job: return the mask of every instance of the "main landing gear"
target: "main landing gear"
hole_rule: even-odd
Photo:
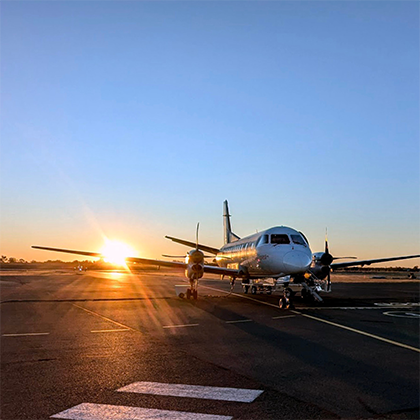
[[[197,300],[198,296],[198,291],[197,289],[198,285],[198,281],[194,279],[190,279],[190,285],[191,287],[187,289],[186,294],[187,299],[191,299],[191,297],[195,300]]]

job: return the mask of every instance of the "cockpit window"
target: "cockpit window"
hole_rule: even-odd
[[[301,235],[293,234],[292,233],[291,238],[294,244],[305,245],[307,245],[306,244],[302,236]]]
[[[307,245],[309,246],[309,242],[304,234],[300,231],[299,232],[299,233],[304,239]]]
[[[263,235],[258,241],[256,246],[261,246],[259,245],[267,244],[269,242],[268,239],[268,235]]]
[[[290,242],[288,235],[284,234],[272,234],[271,237],[271,243],[274,244],[289,244]]]

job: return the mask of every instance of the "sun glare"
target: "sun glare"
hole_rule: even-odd
[[[134,252],[132,248],[126,244],[118,241],[110,240],[106,239],[106,242],[104,246],[100,251],[104,257],[105,261],[113,264],[122,266],[126,266],[125,258],[132,256],[134,256]]]

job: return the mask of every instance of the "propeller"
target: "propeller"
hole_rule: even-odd
[[[196,232],[196,240],[195,251],[199,251],[200,252],[198,247],[199,231],[199,222],[197,223]],[[163,257],[172,258],[185,258],[185,255],[174,255],[162,254]],[[208,256],[202,255],[203,258],[214,258],[214,256]]]

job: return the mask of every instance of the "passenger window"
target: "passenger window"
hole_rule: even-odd
[[[289,237],[285,234],[272,234],[271,237],[271,244],[289,244],[290,242]]]

